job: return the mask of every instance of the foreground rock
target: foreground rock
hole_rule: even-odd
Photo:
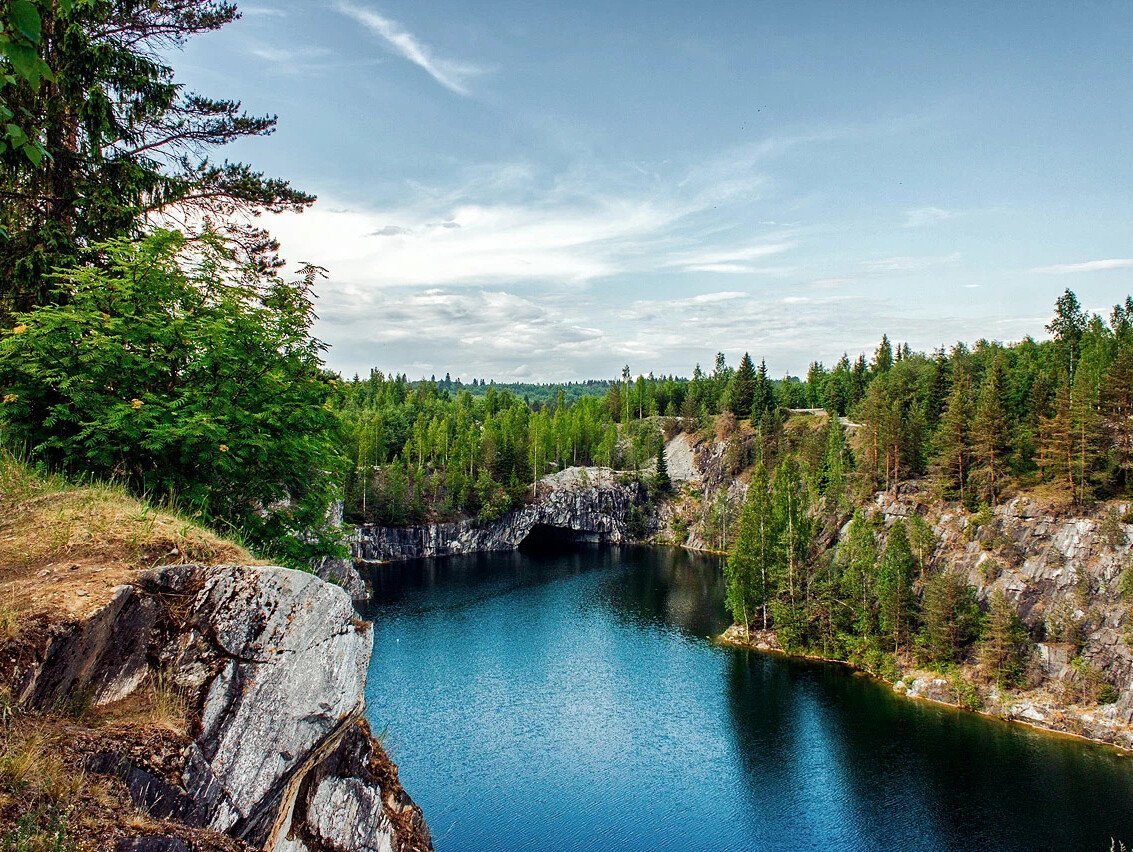
[[[112,600],[83,622],[46,625],[6,647],[6,679],[17,705],[32,711],[58,707],[80,694],[96,706],[122,700],[159,680],[185,697],[190,719],[189,735],[171,760],[178,765],[159,773],[140,751],[111,744],[94,755],[87,768],[124,780],[137,809],[171,824],[210,830],[256,849],[295,852],[357,852],[432,849],[421,815],[398,783],[396,771],[362,720],[365,677],[372,649],[372,626],[358,619],[347,592],[313,575],[276,567],[183,565],[142,573],[134,583],[116,588]],[[122,839],[119,849],[177,849],[177,845],[139,845],[139,838]]]
[[[361,526],[352,543],[352,555],[360,562],[383,562],[482,552],[515,550],[538,526],[552,528],[578,540],[617,544],[633,541],[640,537],[634,532],[635,512],[640,523],[646,523],[643,507],[646,501],[645,487],[610,469],[573,467],[540,479],[535,500],[493,522],[470,520],[402,527]]]

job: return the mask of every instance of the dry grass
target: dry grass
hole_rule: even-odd
[[[161,565],[191,562],[200,564],[257,563],[244,548],[171,511],[156,509],[113,486],[98,484],[75,486],[53,476],[42,476],[0,451],[0,638],[16,634],[20,617],[31,612],[67,617],[81,617],[108,600],[114,587],[131,581],[138,571]]]
[[[0,751],[0,793],[31,800],[43,801],[57,807],[65,806],[74,800],[88,785],[86,774],[65,765],[59,754],[58,745],[51,736],[37,727],[27,729],[17,728],[9,730]]]

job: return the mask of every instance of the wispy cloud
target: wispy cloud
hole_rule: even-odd
[[[297,64],[310,60],[326,57],[330,52],[327,48],[313,47],[281,48],[257,42],[250,42],[247,49],[252,56],[267,62],[282,64]]]
[[[420,67],[442,86],[458,94],[469,95],[467,83],[470,79],[482,73],[483,69],[475,65],[436,56],[432,49],[420,41],[412,34],[402,28],[400,24],[368,8],[341,2],[337,6],[338,11],[356,20],[385,41],[390,48],[405,59]]]
[[[935,266],[956,263],[960,258],[960,253],[955,253],[945,256],[895,256],[862,262],[862,267],[871,272],[918,272]]]
[[[286,17],[287,12],[281,9],[259,6],[247,6],[241,5],[239,11],[241,15],[263,17]]]
[[[1111,258],[1086,261],[1077,263],[1063,264],[1031,268],[1029,272],[1044,274],[1068,274],[1084,272],[1090,272],[1129,268],[1133,267],[1133,258]]]
[[[936,224],[954,218],[957,214],[953,211],[933,206],[927,206],[906,211],[905,228],[917,228]]]
[[[774,242],[772,243],[760,243],[721,250],[717,248],[676,254],[665,262],[665,266],[679,268],[688,272],[731,273],[757,273],[784,274],[790,270],[780,267],[771,268],[754,266],[752,261],[779,254],[793,248],[795,244],[790,242]]]

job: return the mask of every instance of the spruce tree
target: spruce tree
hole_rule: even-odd
[[[668,492],[672,489],[672,484],[668,470],[665,449],[665,443],[663,438],[659,443],[656,460],[655,485],[657,491],[663,494]]]
[[[937,663],[957,662],[961,650],[978,635],[981,616],[974,587],[967,584],[961,575],[947,570],[930,577],[925,583],[922,610],[922,629],[918,639],[919,651],[927,661]]]
[[[1023,680],[1030,649],[1029,638],[1013,604],[999,588],[990,595],[985,631],[980,646],[980,662],[1001,688],[1018,685]]]
[[[1128,493],[1133,480],[1133,351],[1123,345],[1107,373],[1103,384],[1102,409],[1106,417],[1116,451],[1118,478],[1122,493]],[[1122,321],[1126,325],[1133,325],[1133,315]],[[1133,331],[1128,331],[1129,336],[1133,336]]]
[[[966,371],[957,366],[951,391],[937,431],[935,464],[943,496],[947,499],[958,499],[963,503],[967,503],[967,482],[970,471],[970,429],[972,418],[971,385]]]
[[[749,354],[745,351],[738,368],[732,379],[729,397],[729,407],[737,418],[746,418],[752,416],[752,409],[756,386],[756,374],[753,362]]]
[[[885,548],[879,564],[876,586],[879,605],[879,626],[882,634],[892,642],[895,654],[906,643],[912,626],[915,601],[912,590],[912,577],[914,560],[909,544],[906,527],[903,521],[897,520],[889,531]]]
[[[1009,423],[1004,410],[1003,371],[1000,361],[996,358],[987,370],[980,388],[971,435],[972,449],[972,463],[971,478],[981,499],[995,506],[1002,490],[1011,443]]]

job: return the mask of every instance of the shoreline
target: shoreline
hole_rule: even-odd
[[[1003,713],[1001,706],[994,710],[969,708],[953,701],[924,694],[917,689],[910,690],[905,681],[911,678],[914,684],[931,674],[934,681],[948,681],[941,673],[913,670],[904,670],[899,680],[894,683],[846,660],[825,657],[818,655],[786,651],[775,640],[773,645],[769,640],[774,638],[773,631],[759,631],[762,640],[752,640],[741,636],[736,624],[714,639],[714,643],[723,647],[781,656],[785,658],[838,665],[849,670],[852,674],[867,677],[888,688],[896,695],[909,700],[923,702],[951,709],[957,712],[980,716],[985,719],[1023,727],[1050,736],[1066,738],[1103,747],[1112,751],[1119,757],[1133,757],[1133,732],[1124,730],[1131,746],[1123,746],[1116,742],[1062,728],[1041,724],[1037,721]],[[1073,707],[1043,706],[1052,712],[1072,713]]]

